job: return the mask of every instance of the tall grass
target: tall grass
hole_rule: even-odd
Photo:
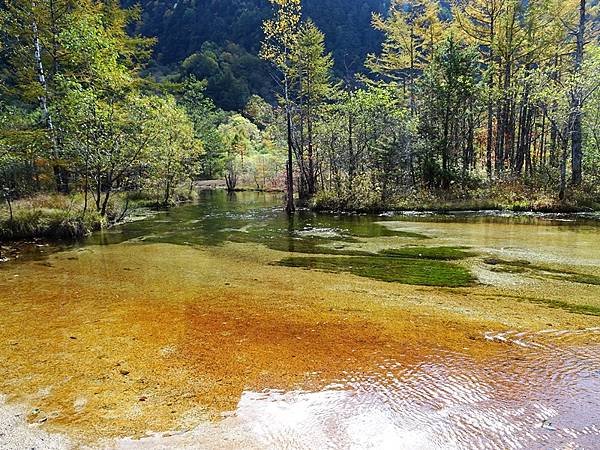
[[[561,202],[556,191],[536,185],[530,185],[517,180],[498,180],[467,188],[456,186],[447,191],[431,190],[425,188],[409,190],[394,195],[384,200],[373,194],[377,191],[371,187],[367,189],[353,187],[352,191],[337,192],[331,191],[321,191],[313,200],[313,208],[317,210],[339,210],[363,212],[370,212],[392,210],[433,210],[438,211],[461,210],[501,210],[547,212],[570,212],[600,210],[600,189],[590,184],[569,190],[567,198]]]
[[[72,196],[52,195],[44,194],[29,198],[15,201],[12,205],[13,213],[11,218],[7,205],[0,206],[0,239],[7,240],[27,239],[36,237],[56,239],[75,239],[80,238],[106,225],[107,220],[90,207],[84,213],[83,197],[78,195]]]
[[[18,200],[12,202],[12,218],[7,204],[0,203],[0,240],[14,240],[36,238],[59,239],[79,239],[94,231],[100,230],[109,224],[126,220],[133,211],[148,208],[163,208],[159,194],[141,191],[139,192],[116,193],[111,197],[105,218],[98,212],[90,195],[88,199],[88,204],[86,209],[84,196],[79,193],[71,195],[49,194],[39,194],[32,197]],[[181,186],[177,188],[173,194],[170,206],[191,201],[197,199],[197,192]]]

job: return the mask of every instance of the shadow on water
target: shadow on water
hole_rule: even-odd
[[[391,230],[380,224],[378,216],[354,215],[318,214],[307,210],[300,210],[292,216],[288,216],[281,207],[281,199],[279,194],[246,192],[229,194],[224,191],[202,191],[198,204],[184,206],[143,220],[127,224],[92,236],[85,243],[107,245],[129,241],[134,242],[167,243],[186,245],[220,245],[226,242],[251,243],[263,244],[272,249],[290,252],[313,253],[329,253],[325,249],[317,247],[337,242],[346,243],[356,242],[360,238],[395,236],[426,239],[425,235],[409,232]]]

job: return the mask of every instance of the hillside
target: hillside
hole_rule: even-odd
[[[235,43],[251,54],[256,54],[260,45],[262,21],[272,13],[268,0],[142,0],[141,4],[143,12],[138,31],[145,35],[158,38],[155,56],[157,62],[166,65],[180,62],[190,55],[200,50],[204,42],[212,42],[222,47],[230,43]],[[366,54],[377,50],[382,37],[371,28],[371,16],[373,12],[386,12],[389,0],[306,0],[303,4],[305,17],[312,19],[327,37],[327,47],[333,54],[340,70],[348,68],[353,71],[359,70]],[[131,0],[127,0],[126,4],[138,3]]]

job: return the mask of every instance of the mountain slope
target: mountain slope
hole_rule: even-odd
[[[158,38],[155,56],[157,63],[165,65],[180,62],[190,55],[200,50],[203,44],[208,41],[224,47],[228,42],[237,44],[252,54],[257,54],[262,36],[261,25],[263,20],[271,14],[271,6],[267,0],[141,0],[142,20],[137,31],[148,36],[154,36]],[[335,56],[338,72],[360,70],[366,54],[377,50],[381,41],[381,35],[371,28],[371,16],[374,11],[383,12],[388,9],[388,0],[304,0],[303,5],[305,18],[311,18],[326,35],[328,48]],[[126,0],[127,4],[134,0]]]

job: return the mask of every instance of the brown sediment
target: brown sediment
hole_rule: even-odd
[[[474,361],[490,359],[502,351],[483,340],[483,332],[510,326],[537,329],[552,326],[593,326],[593,318],[570,314],[531,303],[520,303],[500,294],[504,291],[482,286],[449,290],[382,283],[345,274],[329,274],[268,265],[282,255],[254,244],[228,245],[221,248],[201,249],[163,244],[141,245],[122,244],[54,254],[46,262],[6,266],[0,274],[0,359],[0,392],[8,394],[10,400],[31,406],[30,422],[41,422],[46,430],[65,432],[82,441],[93,442],[99,439],[143,435],[147,432],[188,429],[204,421],[218,419],[223,412],[234,410],[243,391],[271,389],[320,389],[350,371],[367,370],[383,360],[392,359],[413,365],[437,352],[466,351]]]

